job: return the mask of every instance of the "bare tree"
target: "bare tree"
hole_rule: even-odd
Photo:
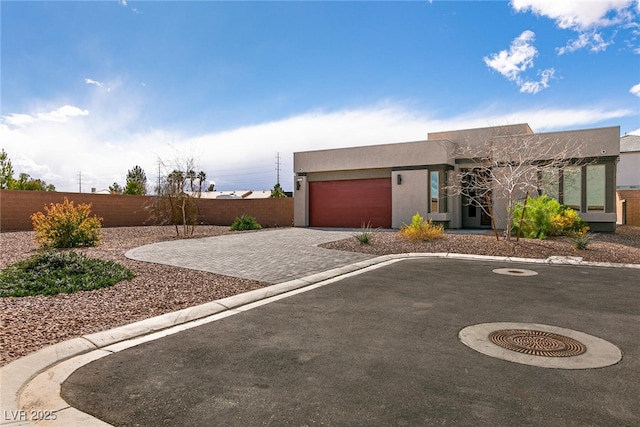
[[[586,164],[589,160],[580,157],[583,146],[580,142],[548,138],[543,135],[530,134],[495,137],[483,143],[459,146],[455,158],[466,159],[462,163],[467,166],[449,174],[448,194],[462,196],[466,203],[480,208],[491,218],[492,227],[499,240],[496,225],[496,215],[506,213],[506,239],[510,240],[514,204],[527,194],[533,194],[556,183],[552,182],[559,172],[570,166]],[[498,199],[505,205],[495,205]]]
[[[170,173],[167,169],[159,179],[158,195],[154,200],[151,210],[151,216],[154,222],[162,224],[171,224],[175,226],[177,236],[193,235],[197,222],[198,207],[197,200],[201,195],[202,183],[206,178],[206,174],[202,171],[196,174],[194,167],[195,161],[191,158],[183,161],[176,161]],[[200,183],[197,187],[193,184],[197,179]],[[164,165],[164,161],[158,163]]]

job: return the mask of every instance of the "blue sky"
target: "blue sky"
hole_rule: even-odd
[[[82,191],[106,189],[115,181],[123,185],[128,170],[140,164],[151,182],[156,180],[159,159],[169,168],[192,158],[219,190],[270,189],[276,181],[276,153],[280,153],[281,182],[286,190],[292,190],[292,152],[426,139],[427,132],[528,122],[536,132],[620,125],[622,133],[640,134],[640,6],[637,0],[567,0],[347,2],[141,1],[4,1],[0,2],[1,26],[1,76],[0,146],[7,151],[15,169],[54,184],[59,191],[78,191],[78,173],[82,174]]]

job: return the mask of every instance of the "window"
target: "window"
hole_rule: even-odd
[[[581,204],[582,186],[581,167],[566,167],[563,171],[563,198],[562,203],[580,212],[581,210]]]
[[[443,212],[447,211],[447,170],[433,170],[429,172],[429,212],[434,213]]]
[[[539,186],[541,191],[541,194],[545,194],[554,199],[559,201],[559,184],[560,176],[559,169],[555,168],[551,169],[547,169],[542,171],[540,175],[540,182]]]
[[[440,199],[439,171],[430,171],[430,212],[435,213],[439,212],[439,197]]]
[[[605,184],[606,180],[605,175],[605,165],[590,165],[586,167],[586,187],[587,209],[588,212],[605,212]]]

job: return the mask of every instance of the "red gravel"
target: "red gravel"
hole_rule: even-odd
[[[43,347],[86,334],[100,331],[262,287],[269,284],[210,273],[146,263],[126,259],[123,254],[129,249],[146,244],[175,238],[175,230],[170,227],[103,228],[103,240],[100,246],[81,250],[89,256],[116,261],[132,270],[137,275],[133,280],[119,283],[109,288],[63,295],[14,298],[0,298],[0,366]],[[576,251],[567,239],[540,241],[521,238],[520,242],[497,241],[493,235],[449,234],[444,239],[421,243],[411,243],[400,238],[396,232],[376,232],[371,245],[362,245],[354,238],[321,245],[328,248],[377,254],[416,252],[451,252],[472,254],[545,258],[552,255],[579,256],[589,261],[628,263],[640,264],[640,227],[621,226],[616,233],[595,235],[587,250]],[[0,268],[30,256],[37,250],[33,232],[10,232],[0,235],[1,253]],[[196,229],[196,237],[230,234],[227,227],[203,226]]]

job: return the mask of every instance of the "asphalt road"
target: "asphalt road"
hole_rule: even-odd
[[[116,426],[295,426],[318,425],[359,426],[400,425],[573,426],[640,426],[640,271],[631,269],[454,260],[429,258],[406,260],[352,277],[101,358],[75,371],[62,385],[62,397],[74,407]],[[623,351],[620,363],[596,369],[551,369],[511,362],[480,353],[461,343],[458,334],[466,326],[490,322],[520,322],[550,325],[582,332],[608,341]],[[500,275],[492,272],[495,268],[534,270],[535,276]]]

